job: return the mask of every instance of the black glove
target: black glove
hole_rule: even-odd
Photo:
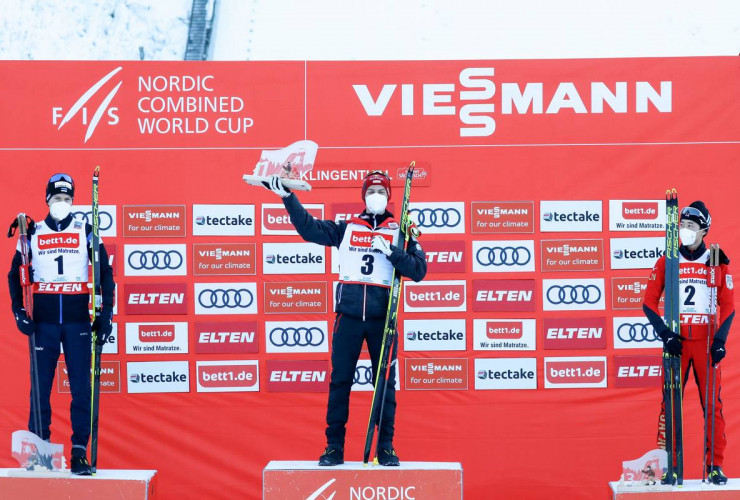
[[[710,351],[711,351],[712,364],[715,366],[725,357],[726,353],[725,345],[725,341],[719,338],[715,338],[712,343]]]
[[[681,341],[684,338],[666,328],[665,329],[659,333],[659,338],[663,341],[664,347],[664,352],[668,353],[669,355],[678,357],[681,356],[682,350],[682,345]]]
[[[17,327],[22,334],[26,335],[30,335],[34,333],[35,329],[35,324],[33,319],[27,317],[25,308],[22,308],[14,312]]]
[[[96,317],[90,329],[97,332],[97,346],[103,346],[107,342],[112,332],[112,321],[113,311],[111,307],[105,306],[102,310]]]

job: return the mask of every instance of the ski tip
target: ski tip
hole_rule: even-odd
[[[409,166],[412,168],[415,167],[415,161],[411,161]]]

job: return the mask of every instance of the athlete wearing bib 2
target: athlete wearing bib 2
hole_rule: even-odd
[[[663,342],[665,351],[674,356],[681,356],[682,385],[683,389],[688,381],[689,367],[693,368],[701,405],[713,403],[704,401],[707,378],[708,354],[711,360],[710,370],[716,370],[716,395],[713,402],[716,412],[713,437],[711,427],[707,425],[706,446],[707,465],[708,478],[716,484],[725,484],[727,479],[721,468],[726,445],[725,426],[720,395],[721,381],[721,368],[719,364],[726,354],[725,345],[735,313],[733,282],[728,265],[730,260],[720,250],[719,267],[720,276],[716,293],[719,321],[708,353],[707,349],[710,315],[710,290],[707,284],[709,257],[710,252],[703,240],[711,226],[711,217],[703,202],[697,201],[682,209],[679,234],[681,244],[679,248],[680,332],[671,332],[661,317],[658,306],[665,284],[665,256],[660,257],[653,268],[644,297],[643,310],[658,335]],[[663,400],[659,420],[658,447],[666,448],[665,404]],[[712,436],[714,443],[714,452],[712,456]]]
[[[332,343],[332,369],[327,411],[326,448],[319,460],[319,465],[331,466],[343,463],[345,428],[349,413],[349,397],[363,341],[367,342],[372,364],[373,380],[375,380],[389,298],[389,292],[394,267],[401,275],[418,282],[425,278],[427,267],[424,253],[415,238],[410,238],[405,252],[401,242],[396,241],[399,227],[392,214],[385,209],[391,196],[390,180],[384,172],[376,171],[367,174],[362,187],[362,197],[366,207],[362,213],[348,221],[316,220],[304,209],[296,196],[283,186],[279,178],[274,175],[266,187],[282,197],[283,202],[298,233],[305,241],[339,248],[339,283],[335,296],[336,312]],[[378,460],[381,465],[398,465],[399,461],[393,447],[395,412],[395,370],[390,370],[378,443]]]
[[[71,472],[85,476],[91,473],[86,450],[90,434],[91,386],[91,329],[89,309],[88,264],[91,258],[92,226],[72,217],[71,211],[74,194],[74,182],[68,174],[54,174],[47,183],[46,196],[49,213],[44,220],[28,228],[29,250],[33,288],[33,319],[27,318],[23,303],[23,293],[19,276],[21,263],[20,245],[15,253],[8,278],[12,309],[19,330],[28,336],[35,331],[41,417],[41,429],[35,428],[33,416],[29,419],[29,430],[46,440],[50,439],[51,412],[50,396],[62,344],[72,397],[70,412],[72,428]],[[95,324],[101,346],[111,335],[114,292],[114,282],[106,250],[100,243],[100,264],[102,299],[102,311]]]

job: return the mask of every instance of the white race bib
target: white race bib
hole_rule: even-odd
[[[373,251],[371,247],[372,240],[376,235],[380,235],[393,245],[397,245],[398,233],[398,224],[390,218],[374,230],[357,218],[352,220],[347,226],[343,239],[339,247],[339,278],[341,282],[369,284],[378,286],[391,287],[393,272],[393,266],[385,255],[377,251]]]

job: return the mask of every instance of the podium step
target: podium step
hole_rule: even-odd
[[[0,469],[0,497],[4,500],[49,500],[50,498],[67,500],[92,498],[126,500],[151,500],[155,498],[155,470],[98,470],[95,476],[76,476],[68,472],[37,472],[20,469]]]
[[[621,485],[617,481],[609,483],[613,500],[663,500],[676,498],[680,500],[736,500],[740,498],[740,479],[728,478],[728,484],[721,486],[704,483],[700,480],[685,480],[682,487],[656,485],[652,486],[638,485],[629,486],[625,483]]]
[[[263,500],[318,500],[322,499],[343,500],[383,500],[438,499],[453,500],[462,499],[463,491],[462,467],[460,463],[424,462],[403,462],[400,467],[365,466],[360,462],[350,462],[334,467],[319,467],[315,461],[271,461],[263,470]]]

